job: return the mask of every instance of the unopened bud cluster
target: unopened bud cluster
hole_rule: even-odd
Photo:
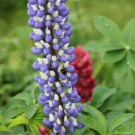
[[[81,97],[81,102],[84,103],[90,101],[92,97],[92,95],[94,88],[96,85],[95,79],[92,76],[93,71],[92,66],[92,61],[89,57],[89,53],[87,51],[83,50],[84,49],[80,46],[78,46],[75,48],[75,52],[74,52],[76,57],[75,61],[72,62],[73,67],[74,65],[75,71],[78,75],[78,79],[79,77],[77,84],[75,85],[76,89],[77,87],[78,93]]]
[[[39,88],[42,93],[39,97],[39,103],[44,106],[43,111],[48,117],[43,120],[44,124],[49,127],[52,128],[53,132],[51,135],[66,135],[67,131],[73,133],[75,129],[79,129],[85,126],[76,119],[83,106],[79,105],[75,106],[75,103],[80,102],[81,99],[77,92],[77,89],[72,87],[77,83],[78,75],[73,71],[75,71],[74,67],[70,64],[74,61],[75,57],[74,52],[74,48],[69,46],[70,42],[69,37],[72,33],[71,27],[68,21],[68,17],[69,11],[65,4],[66,0],[29,0],[28,6],[28,14],[30,17],[28,23],[33,29],[33,33],[30,34],[30,38],[35,41],[35,46],[31,49],[33,54],[40,55],[40,57],[34,62],[33,67],[34,70],[40,70],[40,76],[35,76],[35,80],[38,84]]]

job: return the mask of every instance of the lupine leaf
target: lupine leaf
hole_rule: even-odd
[[[134,117],[134,114],[130,113],[124,113],[119,115],[118,115],[113,118],[110,122],[108,127],[108,131],[111,132],[113,131],[118,127],[126,122]]]
[[[30,94],[31,93],[25,92],[23,92],[18,94],[12,99],[22,100],[29,103],[33,103],[33,100]]]
[[[36,125],[41,125],[43,120],[46,116],[41,109],[39,112],[39,110],[37,111],[36,112],[32,118],[31,120],[30,118],[30,122],[33,123],[38,124]]]
[[[85,126],[85,127],[79,130],[75,130],[75,131],[74,135],[81,135],[86,134],[86,131],[90,129],[89,128]],[[85,124],[85,123],[84,122],[84,124]]]
[[[129,64],[129,68],[130,66],[135,72],[135,52],[131,51],[129,51],[127,57],[127,63]]]
[[[0,125],[0,131],[9,131],[9,130],[6,126]]]
[[[30,119],[30,122],[40,126],[41,125],[43,124],[42,120],[43,122],[43,119],[32,119],[34,118]]]
[[[135,46],[132,46],[131,50],[134,51],[135,51]]]
[[[36,124],[31,123],[30,122],[29,127],[33,134],[38,135],[40,135],[39,128]]]
[[[123,34],[125,42],[128,46],[134,45],[135,41],[135,19],[131,19],[128,23],[124,29]]]
[[[3,120],[6,120],[14,117],[17,116],[17,115],[22,113],[24,111],[22,109],[18,108],[12,108],[14,109],[10,109],[3,112]]]
[[[40,91],[36,85],[36,88],[34,90],[34,98],[37,99],[38,99],[39,94],[40,96]]]
[[[103,114],[95,108],[89,105],[85,104],[83,106],[83,111],[90,114],[92,117],[94,122],[95,121],[100,125],[98,126],[102,129],[102,133],[105,134],[107,131],[107,123],[105,118]]]
[[[124,59],[120,61],[115,63],[114,68],[114,78],[117,79],[118,79],[124,75],[125,75],[125,74],[128,70],[128,66],[126,60],[127,59]]]
[[[23,109],[24,112],[24,107],[28,104],[22,100],[16,100],[12,99],[14,100],[11,99],[11,102],[9,103],[8,110],[15,108],[18,108]]]
[[[105,43],[97,42],[94,42],[90,43],[84,46],[84,49],[87,50],[98,52],[103,52],[117,50],[123,49],[123,46],[118,45],[113,43]]]
[[[115,79],[115,82],[116,86],[120,88],[124,91],[133,92],[135,88],[135,85],[134,80],[135,82],[133,71],[129,68],[128,67],[126,74],[120,78],[119,79]]]
[[[19,125],[24,124],[28,125],[26,124],[28,124],[27,118],[26,120],[25,116],[21,115],[17,116],[16,118],[12,119],[9,120],[9,124],[10,123],[8,127],[11,128],[12,128]]]
[[[121,44],[123,44],[124,41],[123,40],[122,33],[118,26],[112,21],[109,19],[105,17],[101,16],[95,16],[94,19],[94,23],[98,31],[102,33],[103,35],[116,43]]]
[[[30,119],[33,117],[37,110],[35,107],[27,106],[26,105],[25,110],[26,116]]]
[[[129,108],[131,108],[134,104],[135,106],[135,102],[134,95],[131,95],[131,94],[127,92],[117,91],[117,93],[111,97],[109,101],[107,103],[106,101],[103,107],[102,106],[103,110],[104,110],[108,112],[109,111],[110,113],[110,110],[113,111],[117,112],[115,111],[123,112]]]
[[[117,110],[124,110],[128,108],[130,106],[131,106],[135,105],[135,99],[129,99],[124,101],[123,101],[119,103],[117,103],[113,105],[108,106],[107,110],[108,109],[109,110],[119,111]]]
[[[46,116],[41,109],[39,112],[39,110],[34,114],[33,119],[42,119],[46,117]]]
[[[85,125],[85,127],[91,128],[92,129],[96,131],[101,134],[103,133],[103,130],[101,126],[96,119],[95,119],[90,116],[86,116],[84,115],[77,118],[77,119]]]
[[[119,50],[115,51],[109,51],[105,53],[104,58],[105,61],[110,63],[114,63],[119,61],[123,59],[126,55],[126,51],[124,50]]]
[[[119,115],[123,112],[121,111],[111,111],[106,114],[107,123],[109,126],[109,124],[115,116]]]
[[[135,120],[134,122],[132,121],[133,122],[128,122],[119,127],[114,130],[114,134],[118,134],[127,135],[131,135],[129,134],[135,135]]]
[[[97,86],[94,90],[92,95],[92,99],[90,104],[95,107],[97,108],[101,106],[102,106],[103,103],[111,96],[116,92],[116,89],[110,89],[106,87],[102,86]]]

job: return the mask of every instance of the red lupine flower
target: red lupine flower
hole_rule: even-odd
[[[41,135],[50,135],[44,126],[40,126],[39,128],[40,134]]]
[[[93,71],[92,70],[92,66],[91,68],[92,62],[89,58],[89,54],[88,52],[83,50],[81,46],[77,46],[75,49],[75,52],[76,58],[74,62],[72,64],[75,68],[75,70],[78,75],[78,82],[75,87],[78,89],[78,92],[81,97],[81,102],[83,103],[91,100],[93,90],[96,84],[94,78],[91,77]]]

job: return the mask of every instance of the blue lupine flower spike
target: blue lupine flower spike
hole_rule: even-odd
[[[68,17],[69,11],[65,4],[67,0],[29,0],[27,5],[28,9],[28,14],[30,17],[28,24],[32,27],[34,32],[30,33],[30,38],[35,41],[35,46],[31,50],[33,54],[37,55],[41,54],[44,56],[41,58],[37,58],[33,65],[33,70],[40,70],[40,76],[35,76],[35,80],[38,84],[39,88],[42,93],[40,95],[38,100],[40,105],[44,106],[43,111],[48,117],[43,120],[43,123],[50,128],[52,128],[53,133],[50,135],[66,135],[67,131],[73,133],[77,129],[83,128],[84,125],[77,120],[76,118],[79,114],[82,108],[81,105],[76,106],[75,103],[80,102],[80,97],[77,92],[77,89],[72,87],[76,84],[78,77],[75,72],[74,67],[69,64],[74,61],[75,57],[74,52],[74,48],[69,46],[70,42],[69,37],[72,33],[71,27],[68,21]]]

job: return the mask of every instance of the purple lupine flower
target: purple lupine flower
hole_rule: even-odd
[[[43,120],[43,123],[47,126],[53,129],[53,133],[50,135],[66,135],[66,132],[70,132],[72,133],[77,129],[83,128],[84,125],[77,120],[76,118],[79,114],[82,108],[81,105],[76,106],[75,103],[80,102],[80,97],[77,92],[77,89],[72,87],[76,84],[78,78],[76,72],[74,74],[75,68],[69,64],[74,61],[75,57],[74,52],[74,48],[69,46],[70,42],[69,37],[72,33],[71,27],[69,21],[68,23],[68,18],[69,10],[64,3],[68,0],[29,0],[27,7],[28,7],[28,14],[30,17],[28,24],[32,27],[34,32],[30,34],[30,38],[35,41],[35,47],[31,48],[32,53],[37,55],[42,54],[38,59],[34,62],[33,67],[34,70],[40,70],[40,76],[35,76],[35,80],[38,84],[39,88],[42,93],[40,95],[38,100],[41,105],[44,106],[43,111],[48,117]]]

